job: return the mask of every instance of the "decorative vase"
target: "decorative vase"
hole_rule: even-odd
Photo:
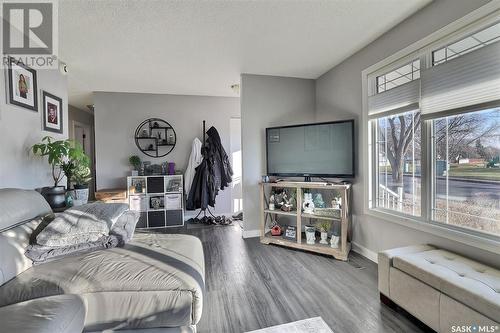
[[[51,208],[61,208],[65,207],[65,199],[66,201],[65,194],[65,187],[63,186],[57,186],[53,187],[44,187],[41,192],[42,195],[46,200],[49,204]]]
[[[338,248],[339,246],[339,241],[340,237],[338,236],[334,236],[333,234],[330,241],[331,247],[332,248]]]
[[[306,225],[305,227],[306,239],[306,243],[310,245],[314,245],[315,243],[315,232],[316,230],[314,226]]]
[[[328,244],[327,237],[328,239],[328,233],[326,232],[321,232],[321,237],[320,244]]]
[[[75,194],[74,190],[68,190],[70,191],[66,191],[65,202],[66,207],[71,207],[73,206],[73,202],[74,200]]]
[[[309,214],[313,214],[315,206],[312,198],[312,194],[310,193],[304,193],[304,201],[302,206],[304,213]]]

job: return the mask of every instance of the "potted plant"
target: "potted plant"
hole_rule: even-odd
[[[52,175],[54,182],[54,187],[44,187],[42,190],[42,194],[52,208],[60,208],[65,206],[65,186],[58,186],[63,177],[62,165],[68,155],[71,144],[68,140],[60,140],[54,141],[54,139],[46,135],[41,141],[41,142],[32,146],[32,151],[34,155],[45,157],[47,155],[48,162],[52,169]]]
[[[330,230],[331,226],[331,221],[325,220],[324,220],[317,223],[317,227],[319,230],[321,234],[321,237],[320,244],[328,244],[327,237],[328,239],[328,231]]]
[[[76,169],[80,166],[90,166],[90,159],[85,153],[81,144],[77,142],[68,140],[70,144],[68,151],[68,156],[61,165],[61,168],[66,176],[67,184],[66,188],[69,192],[71,188],[71,181],[74,173]]]
[[[132,167],[133,168],[132,172],[132,176],[137,176],[139,173],[140,168],[142,163],[140,158],[136,155],[133,155],[129,157],[129,163]]]
[[[72,176],[71,180],[74,185],[75,197],[73,201],[74,206],[77,206],[88,203],[89,191],[89,185],[88,185],[92,178],[91,175],[91,171],[88,166],[83,164],[79,164],[75,169]]]

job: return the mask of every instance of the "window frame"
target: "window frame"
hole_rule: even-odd
[[[421,216],[417,217],[385,208],[377,207],[377,168],[374,164],[377,159],[376,141],[376,120],[384,115],[368,115],[368,97],[377,93],[377,77],[396,69],[416,58],[420,58],[420,71],[433,66],[432,58],[433,52],[470,35],[497,22],[500,12],[500,4],[491,2],[480,8],[396,53],[362,71],[363,112],[362,117],[362,153],[361,160],[367,179],[364,183],[364,214],[373,217],[398,224],[489,251],[500,252],[500,236],[491,235],[475,230],[435,221],[432,218],[432,209],[435,197],[435,188],[433,180],[436,171],[433,161],[434,144],[432,138],[433,129],[432,120],[421,120]],[[472,107],[469,112],[478,111]]]

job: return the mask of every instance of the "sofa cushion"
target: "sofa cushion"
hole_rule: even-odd
[[[37,191],[29,190],[23,190],[15,188],[2,188],[0,191],[0,232],[13,227],[21,223],[29,221],[37,217],[53,213],[52,210],[46,200]]]
[[[78,295],[60,295],[27,301],[0,308],[0,320],[1,324],[0,331],[5,332],[28,333],[71,333],[82,332],[84,324],[85,314],[85,306],[83,301]]]
[[[500,270],[485,265],[445,250],[439,249],[417,253],[400,255],[393,258],[393,266],[406,273],[417,278],[452,298],[465,304],[482,314],[492,319],[496,319],[500,318]]]
[[[43,216],[52,213],[51,208],[41,194],[33,190],[27,190],[7,188],[0,189],[0,232],[15,226],[21,223],[29,221],[40,216]]]
[[[149,318],[148,327],[155,327],[155,316],[162,320],[162,314],[174,308],[168,325],[181,326],[196,324],[201,317],[202,303],[202,294],[204,287],[204,257],[200,239],[189,235],[147,234],[140,233],[135,235],[134,239],[123,247],[97,251],[80,255],[64,258],[32,267],[10,281],[0,289],[0,306],[45,296],[63,294],[77,294],[97,300],[95,304],[99,305],[99,293],[107,293],[106,298],[115,297],[122,302],[128,302],[127,309],[133,309],[132,312],[116,314],[112,324],[117,325],[122,321],[136,327],[143,327],[144,321],[138,325],[134,324],[137,320]],[[96,315],[87,316],[86,327],[105,326],[104,318],[98,314],[108,309],[103,305],[111,299],[105,299],[100,308],[92,309]],[[161,301],[153,297],[146,298],[141,296],[141,292],[158,292],[167,291]],[[149,300],[150,306],[143,304]],[[179,317],[174,316],[177,312]]]
[[[30,244],[30,236],[43,219],[44,218],[38,218],[31,221],[15,227],[0,233],[0,286],[15,277],[19,274],[28,269],[33,265],[31,260],[24,255],[26,247]]]

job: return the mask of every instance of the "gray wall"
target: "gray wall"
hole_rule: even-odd
[[[323,121],[354,118],[359,126],[361,121],[362,105],[362,94],[361,71],[456,20],[488,2],[484,0],[436,0],[345,61],[317,79],[316,84],[316,120]],[[422,243],[432,243],[470,255],[491,263],[499,258],[491,253],[482,251],[426,233],[363,215],[363,182],[367,181],[363,166],[368,162],[360,153],[362,149],[361,135],[358,130],[358,158],[357,176],[354,183],[354,208],[355,220],[353,240],[358,244],[374,252],[389,248],[411,244]]]
[[[34,157],[29,150],[32,145],[39,142],[43,136],[51,136],[57,139],[63,139],[68,137],[68,119],[67,78],[57,70],[37,70],[38,92],[38,112],[33,111],[7,103],[8,96],[5,77],[8,71],[0,70],[0,131],[1,135],[0,148],[0,188],[7,187],[13,187],[31,189],[46,186],[53,186],[53,180],[51,174],[51,169],[45,158]],[[42,89],[63,99],[63,135],[42,130]],[[65,185],[65,180],[60,184]]]
[[[314,122],[315,96],[315,80],[243,74],[241,78],[241,99],[242,139],[243,193],[244,228],[244,235],[255,236],[259,226],[259,190],[258,183],[266,172],[265,160],[265,128],[273,126]]]
[[[143,160],[147,160],[157,164],[167,161],[176,163],[176,169],[185,170],[190,155],[192,142],[195,137],[202,139],[202,121],[207,120],[207,129],[211,126],[215,126],[219,132],[223,146],[229,155],[230,149],[230,117],[240,117],[239,98],[149,94],[98,92],[94,94],[95,113],[96,166],[97,190],[108,188],[126,188],[126,176],[130,174],[131,169],[128,163],[129,156],[137,155]],[[163,158],[150,158],[139,151],[135,144],[134,135],[137,126],[144,120],[153,117],[160,118],[170,123],[175,129],[177,136],[177,143],[173,151]],[[217,198],[215,211],[219,213],[229,213],[231,208],[231,197],[230,188],[221,192]]]

